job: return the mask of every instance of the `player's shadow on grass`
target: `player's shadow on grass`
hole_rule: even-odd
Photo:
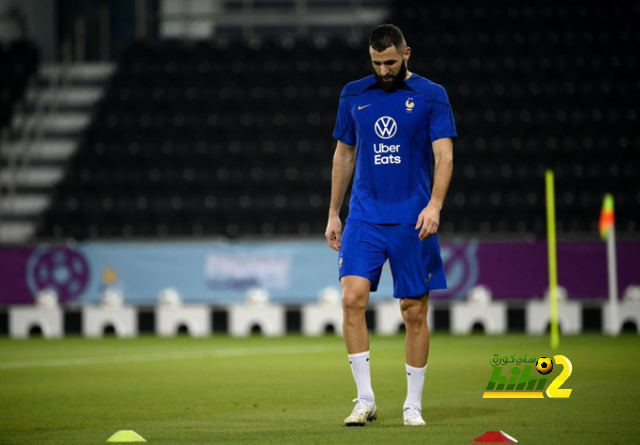
[[[471,418],[483,416],[493,416],[505,410],[495,408],[481,407],[439,407],[432,409],[427,409],[426,413],[431,423],[435,424],[436,423],[447,422],[451,420],[471,419]]]
[[[435,407],[431,408],[427,407],[423,412],[427,425],[437,426],[438,425],[448,425],[454,422],[460,423],[462,420],[488,416],[492,418],[496,417],[505,410],[483,407]],[[397,422],[396,419],[381,417],[377,423],[380,427],[389,428],[396,428],[407,429],[401,422]]]

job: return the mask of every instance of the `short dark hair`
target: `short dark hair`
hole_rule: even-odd
[[[370,34],[369,45],[375,50],[381,52],[392,46],[398,49],[406,45],[406,43],[402,31],[396,26],[392,24],[383,24],[374,28]]]

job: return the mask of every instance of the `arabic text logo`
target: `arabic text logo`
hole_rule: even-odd
[[[397,130],[397,125],[395,121],[392,117],[387,116],[383,116],[376,121],[374,128],[377,136],[384,140],[392,138],[396,134]]]
[[[490,361],[493,368],[492,373],[482,398],[544,398],[543,391],[549,379],[548,375],[554,370],[554,364],[551,358],[542,356],[538,359],[534,356],[527,358],[527,354],[516,358],[516,354],[509,356],[499,357],[497,353]],[[563,369],[550,383],[546,390],[547,398],[568,398],[573,390],[567,388],[559,389],[564,384],[572,373],[572,365],[568,358],[562,355],[553,356],[556,365],[562,365]],[[506,365],[516,365],[507,372],[502,373]],[[534,368],[541,374],[539,379],[535,373]]]

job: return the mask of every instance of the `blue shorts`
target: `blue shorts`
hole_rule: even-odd
[[[421,297],[431,290],[447,288],[446,279],[437,234],[421,242],[418,236],[419,232],[413,225],[398,224],[390,225],[380,225],[349,219],[343,234],[339,258],[339,277],[350,276],[358,276],[371,280],[371,291],[376,292],[384,263],[389,259],[394,286],[394,298],[408,298]]]

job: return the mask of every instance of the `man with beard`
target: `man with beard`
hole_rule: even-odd
[[[388,260],[393,275],[394,290],[406,328],[406,355],[407,395],[403,408],[403,422],[409,426],[423,426],[422,395],[429,348],[429,331],[427,320],[429,290],[447,288],[437,233],[441,210],[452,174],[453,156],[453,139],[457,137],[452,111],[445,90],[440,86],[409,71],[407,64],[411,54],[401,31],[393,25],[386,24],[374,28],[369,39],[369,48],[374,74],[346,85],[341,94],[336,125],[333,135],[337,142],[333,163],[331,200],[325,236],[330,247],[339,252],[339,276],[343,291],[343,332],[350,363],[358,394],[354,409],[344,422],[348,426],[364,426],[366,422],[376,420],[377,412],[370,374],[369,339],[365,316],[370,292],[376,291],[384,263]],[[355,169],[348,219],[343,236],[339,212]]]

